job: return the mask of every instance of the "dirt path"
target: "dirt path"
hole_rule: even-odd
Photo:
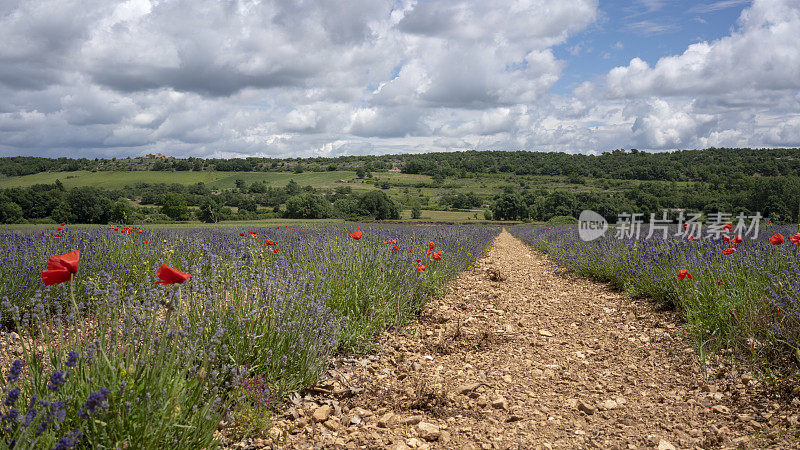
[[[373,354],[338,359],[329,373],[328,384],[311,393],[294,399],[295,404],[277,426],[285,430],[277,447],[310,448],[695,448],[778,445],[793,448],[798,441],[754,439],[797,423],[797,408],[761,393],[758,380],[726,367],[710,384],[704,383],[697,356],[684,336],[673,313],[655,311],[653,303],[631,299],[605,285],[570,275],[504,231],[484,258],[456,279],[445,297],[430,303],[418,321],[402,333],[386,333]],[[269,442],[259,439],[248,444],[259,446]]]

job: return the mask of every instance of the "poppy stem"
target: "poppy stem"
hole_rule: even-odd
[[[74,286],[74,273],[70,273],[70,296],[73,308],[74,308],[76,316],[76,320],[77,318],[78,311],[77,304],[75,299]]]

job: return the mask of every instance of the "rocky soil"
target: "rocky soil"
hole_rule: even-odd
[[[650,301],[630,298],[604,284],[572,276],[504,231],[497,239],[487,255],[454,281],[445,297],[429,302],[418,321],[400,332],[386,332],[372,354],[337,357],[323,383],[294,398],[266,437],[227,444],[232,448],[443,448],[481,449],[508,448],[618,448],[798,448],[800,400],[791,394],[769,386],[723,358],[703,370],[689,340],[682,335],[679,317],[673,312],[661,311]]]

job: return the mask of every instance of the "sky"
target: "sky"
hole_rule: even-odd
[[[800,0],[631,0],[131,0],[120,2],[93,0],[0,0],[0,156],[129,157],[155,152],[178,157],[306,157],[475,150],[522,150],[596,154],[621,147],[652,151],[715,147],[800,147]]]

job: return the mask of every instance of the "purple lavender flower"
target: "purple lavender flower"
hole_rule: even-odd
[[[8,374],[7,379],[9,382],[13,382],[17,380],[21,372],[22,368],[24,364],[21,360],[15,360],[12,364]]]
[[[103,407],[106,399],[110,392],[107,388],[103,388],[98,391],[91,392],[84,405],[79,412],[79,416],[85,419],[89,418],[89,414],[94,414],[98,406]]]
[[[81,430],[75,429],[70,433],[62,437],[55,445],[54,450],[65,450],[74,448],[79,442],[83,434]]]
[[[61,385],[65,383],[69,377],[70,373],[60,370],[52,373],[50,380],[48,384],[48,388],[53,391],[58,391]]]
[[[6,400],[4,401],[4,405],[9,407],[13,406],[19,397],[20,393],[20,389],[18,388],[13,388],[8,392]]]
[[[73,367],[77,364],[79,353],[73,350],[69,351],[67,360],[65,364],[68,367]]]

